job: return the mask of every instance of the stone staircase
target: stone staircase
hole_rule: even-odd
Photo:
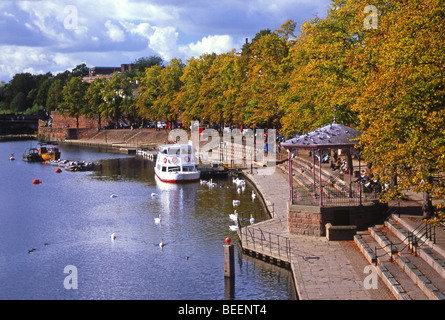
[[[398,300],[445,300],[445,257],[442,250],[433,243],[433,233],[429,226],[424,223],[415,230],[404,224],[398,215],[393,214],[386,220],[384,224],[371,227],[366,231],[358,232],[354,239],[355,244],[369,263],[372,269]]]

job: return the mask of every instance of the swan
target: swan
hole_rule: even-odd
[[[157,224],[160,224],[161,222],[161,214],[159,214],[159,217],[154,218],[154,222]]]
[[[216,186],[216,183],[213,183],[212,180],[212,178],[209,183],[208,181],[208,185],[210,188]]]
[[[245,186],[244,184],[241,188],[241,191],[244,192],[245,190]]]
[[[250,216],[250,220],[249,220],[251,224],[254,224],[255,222],[255,220],[252,214]]]
[[[155,197],[159,195],[158,194],[153,192],[152,194],[151,192],[151,197]]]
[[[254,199],[255,201],[256,195],[252,189],[252,194],[251,195],[253,201]]]
[[[240,200],[234,200],[232,201],[233,205],[234,206],[238,206],[240,204]]]
[[[110,198],[115,198],[118,196],[116,194],[112,194],[111,193]]]
[[[240,179],[236,179],[235,184],[238,186],[244,186],[245,185],[245,181]]]
[[[231,231],[235,231],[238,230],[238,226],[236,225],[233,225],[229,226],[229,228]]]
[[[207,184],[207,181],[205,180],[200,180],[200,184],[202,185]]]
[[[229,218],[234,221],[237,221],[237,217],[238,215],[236,209],[233,214],[229,214]]]
[[[111,239],[113,242],[116,238],[115,233],[112,233],[111,235]]]
[[[160,244],[159,242],[159,247],[162,248],[166,245],[163,243],[163,239],[162,238]]]
[[[241,188],[237,188],[237,193],[240,194],[241,192]]]

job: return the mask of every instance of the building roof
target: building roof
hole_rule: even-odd
[[[303,135],[297,136],[282,143],[281,146],[288,149],[302,148],[311,149],[321,149],[344,148],[351,148],[358,142],[352,140],[357,138],[363,133],[359,131],[343,125],[337,124],[335,121],[330,124]]]

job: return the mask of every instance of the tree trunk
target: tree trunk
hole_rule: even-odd
[[[432,216],[434,212],[434,208],[432,202],[432,200],[429,193],[425,191],[423,195],[422,210],[423,215],[423,219],[430,219]]]

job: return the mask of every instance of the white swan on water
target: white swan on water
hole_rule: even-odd
[[[250,218],[250,220],[249,220],[251,224],[254,224],[255,223],[255,219],[251,213]]]
[[[238,226],[236,225],[233,225],[229,226],[229,228],[231,231],[235,231],[238,230]]]
[[[155,218],[154,217],[154,221],[156,224],[160,224],[161,222],[161,214],[159,214],[159,216]]]
[[[255,201],[256,195],[252,189],[252,194],[251,195],[253,201],[254,199]]]
[[[115,198],[118,196],[116,194],[112,194],[111,193],[110,198]]]
[[[240,200],[234,200],[232,201],[233,205],[234,206],[238,206],[240,204]]]
[[[216,186],[216,183],[213,183],[212,179],[210,179],[210,181],[206,184],[211,188]]]
[[[237,221],[237,211],[235,210],[233,214],[229,214],[229,218],[234,221]]]
[[[163,239],[162,238],[160,244],[159,242],[159,247],[162,248],[166,245],[163,243]]]
[[[111,241],[114,241],[116,238],[115,233],[112,233],[111,236]]]
[[[151,192],[151,197],[155,197],[159,195],[158,194],[153,192],[152,194]]]

